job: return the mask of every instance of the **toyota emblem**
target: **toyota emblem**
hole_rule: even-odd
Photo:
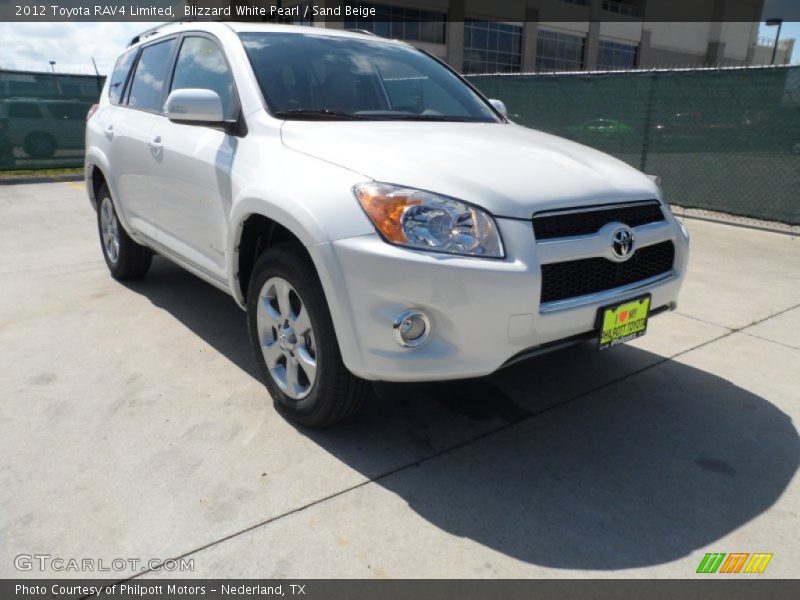
[[[633,254],[634,242],[634,236],[632,230],[626,227],[622,227],[614,231],[612,238],[612,252],[617,259],[626,260]]]

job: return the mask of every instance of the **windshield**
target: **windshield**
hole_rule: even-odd
[[[499,118],[481,98],[448,69],[420,51],[405,46],[375,40],[294,33],[257,32],[239,34],[269,108],[276,117],[288,119],[419,120],[497,122]]]

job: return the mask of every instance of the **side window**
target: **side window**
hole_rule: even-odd
[[[43,118],[39,107],[33,104],[13,103],[8,103],[8,113],[9,117],[14,118],[37,119]]]
[[[90,104],[70,103],[64,108],[65,118],[69,120],[85,120],[87,114],[91,106]]]
[[[133,107],[160,112],[162,108],[163,92],[168,74],[170,59],[175,43],[175,39],[154,44],[143,49],[136,67],[130,88],[128,104]]]
[[[111,103],[119,106],[125,83],[133,62],[136,55],[136,49],[127,52],[117,59],[109,84],[109,98]]]
[[[183,40],[176,64],[171,91],[190,88],[210,89],[218,94],[222,100],[223,110],[226,119],[236,119],[238,108],[234,91],[233,78],[221,49],[215,42],[203,37],[188,37]]]
[[[45,106],[53,118],[58,120],[77,121],[85,120],[86,115],[91,105],[71,102],[58,101],[45,103]]]

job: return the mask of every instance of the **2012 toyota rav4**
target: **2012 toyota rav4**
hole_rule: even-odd
[[[249,333],[267,388],[277,405],[302,424],[325,427],[352,413],[365,400],[369,380],[422,381],[482,376],[531,355],[591,337],[604,349],[644,333],[649,314],[674,307],[687,263],[688,238],[651,178],[598,151],[508,122],[501,102],[487,100],[441,61],[407,45],[359,33],[275,25],[194,22],[170,25],[138,36],[118,61],[87,127],[86,182],[97,215],[103,253],[112,275],[120,280],[145,275],[155,251],[230,294],[247,313]]]

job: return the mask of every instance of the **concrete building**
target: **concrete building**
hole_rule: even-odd
[[[764,0],[672,0],[668,3],[646,0],[393,0],[351,3],[376,8],[375,18],[312,16],[312,7],[326,7],[326,1],[271,0],[271,4],[285,9],[298,6],[297,14],[269,19],[316,26],[367,30],[386,37],[402,39],[443,59],[459,71],[468,73],[649,68],[680,66],[725,66],[770,64],[772,45],[759,43],[758,32]],[[779,47],[775,64],[787,64],[791,56],[792,44],[790,40]],[[693,21],[664,22],[677,6]],[[327,0],[328,7],[340,5],[334,0]]]
[[[749,57],[749,64],[758,65],[767,65],[772,64],[772,55],[774,47],[774,38],[758,37],[756,43],[751,46],[751,53]],[[774,64],[779,65],[786,65],[790,64],[796,41],[793,39],[781,39],[778,44],[775,54]]]

